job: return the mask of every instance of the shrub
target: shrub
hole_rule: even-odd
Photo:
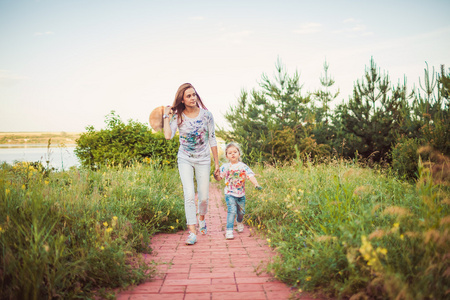
[[[391,153],[392,167],[399,175],[410,179],[413,178],[417,178],[417,173],[419,156],[418,151],[420,145],[418,140],[414,138],[410,138],[402,137],[392,148]]]
[[[79,159],[82,166],[97,170],[100,166],[113,165],[129,166],[134,161],[142,162],[146,158],[164,164],[175,165],[179,144],[177,137],[167,142],[162,132],[152,133],[147,125],[131,120],[126,124],[121,121],[120,117],[115,115],[114,111],[107,116],[105,123],[107,124],[106,129],[97,131],[91,126],[86,127],[87,132],[82,134],[77,141],[77,145],[75,153]]]

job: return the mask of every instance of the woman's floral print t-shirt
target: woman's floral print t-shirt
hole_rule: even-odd
[[[245,183],[246,179],[251,177],[255,175],[253,171],[245,164],[241,162],[235,164],[227,163],[221,166],[220,171],[220,176],[225,179],[225,188],[224,190],[225,194],[231,195],[237,197],[241,197],[245,195]]]
[[[170,125],[172,132],[172,137],[173,139],[178,127],[180,145],[178,153],[178,158],[186,159],[193,162],[209,164],[211,162],[210,155],[210,147],[218,146],[215,136],[215,128],[213,116],[210,111],[201,108],[198,116],[194,118],[190,118],[183,114],[183,122],[179,128],[178,123],[178,116],[174,115],[170,121]]]

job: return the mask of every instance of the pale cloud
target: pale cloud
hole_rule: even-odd
[[[345,23],[353,23],[358,22],[356,19],[352,18],[347,18],[349,19],[346,19],[342,22]]]
[[[365,26],[362,21],[353,18],[349,18],[344,20],[341,22],[345,25],[343,29],[333,31],[333,33],[346,35],[348,37],[355,37],[368,36],[373,35],[373,32],[367,30],[366,24]]]
[[[440,37],[445,36],[450,34],[450,26],[447,26],[431,31],[414,35],[408,36],[392,39],[387,39],[380,42],[368,44],[357,48],[354,48],[356,53],[363,53],[385,51],[389,51],[395,53],[404,53],[406,49],[415,49],[422,45],[426,45],[430,39],[437,39]],[[450,46],[450,40],[446,39],[444,44],[443,49],[447,49],[446,46]]]
[[[189,17],[189,20],[196,21],[201,21],[205,19],[203,16],[192,16],[194,17]]]
[[[27,77],[14,74],[14,73],[8,70],[1,70],[0,68],[0,86],[3,87],[13,86],[14,85],[20,81],[27,79]]]
[[[300,26],[299,28],[293,31],[294,33],[299,34],[309,34],[316,33],[322,30],[322,25],[323,24],[310,22],[311,23],[305,23],[301,25]]]
[[[253,34],[253,31],[249,30],[234,31],[230,31],[224,28],[223,28],[219,31],[223,31],[220,37],[219,38],[220,41],[223,41],[234,44],[239,44],[241,43],[247,38]]]
[[[37,32],[33,35],[36,36],[51,35],[52,35],[55,33],[51,31],[47,31],[45,32]]]

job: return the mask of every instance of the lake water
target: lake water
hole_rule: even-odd
[[[16,161],[24,161],[33,162],[40,161],[45,166],[47,165],[47,161],[49,161],[50,166],[58,170],[66,170],[73,166],[80,166],[78,159],[74,153],[75,146],[59,147],[51,147],[49,151],[46,145],[8,145],[2,144],[0,147],[0,162],[5,162],[11,165]]]

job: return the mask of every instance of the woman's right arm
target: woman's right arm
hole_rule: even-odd
[[[163,118],[163,125],[164,135],[167,140],[169,140],[173,138],[172,131],[172,129],[170,125],[170,121],[172,116],[172,114],[168,114],[171,112],[171,107],[166,106],[164,112],[164,114],[170,116],[166,118]]]

